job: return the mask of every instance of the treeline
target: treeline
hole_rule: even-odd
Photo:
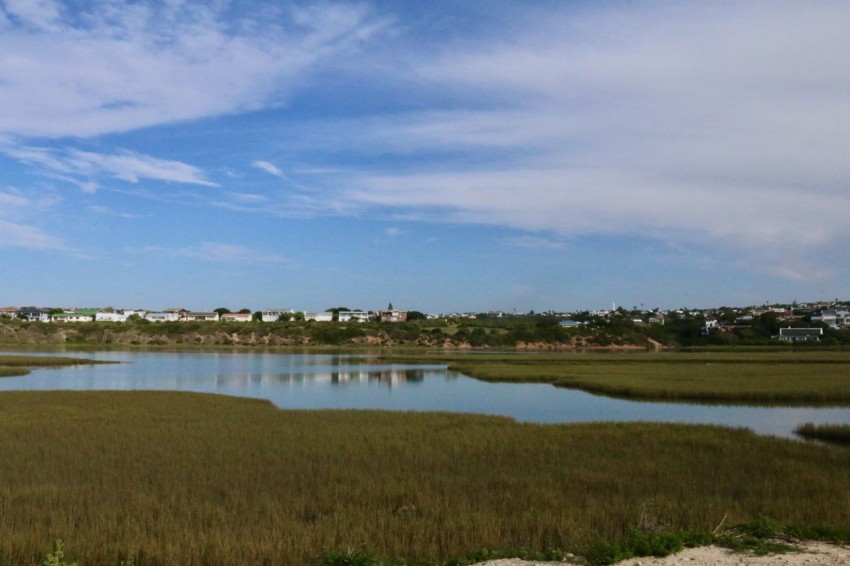
[[[492,317],[483,315],[473,318],[418,319],[401,323],[284,321],[273,323],[249,322],[152,322],[142,319],[119,323],[42,323],[0,318],[0,344],[58,344],[134,346],[381,346],[404,345],[424,347],[522,348],[549,348],[556,349],[624,347],[651,348],[666,347],[754,346],[782,346],[774,337],[783,326],[819,326],[806,321],[782,322],[776,313],[767,313],[744,323],[728,322],[709,327],[705,316],[697,313],[684,315],[668,314],[663,323],[637,322],[634,315],[627,311],[616,311],[605,316],[594,316],[586,313],[574,315],[575,326],[562,327],[563,316],[544,314]],[[821,326],[824,330],[821,342],[803,345],[833,346],[850,344],[850,331]]]

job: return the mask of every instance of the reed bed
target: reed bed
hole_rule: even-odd
[[[795,429],[796,433],[806,438],[826,441],[850,445],[850,425],[846,424],[824,424],[818,425],[808,422],[801,425]]]
[[[843,352],[802,352],[746,353],[723,352],[719,353],[565,354],[505,354],[423,355],[403,358],[409,361],[444,361],[452,369],[485,381],[540,382],[623,398],[721,403],[742,403],[808,405],[850,405],[850,354]]]
[[[4,367],[0,367],[0,378],[5,377],[11,377],[16,376],[27,375],[31,371],[26,368]]]
[[[709,532],[725,519],[727,525],[763,516],[816,527],[850,526],[849,452],[787,440],[759,437],[744,430],[699,426],[647,424],[532,425],[501,418],[441,413],[403,413],[364,411],[279,411],[266,401],[187,393],[145,392],[5,392],[0,399],[0,564],[37,564],[52,547],[52,540],[63,539],[68,559],[87,565],[117,565],[132,552],[136,565],[193,564],[312,564],[327,549],[367,548],[379,556],[412,564],[440,564],[482,549],[535,551],[556,548],[583,554],[600,540],[616,541],[628,536],[632,528],[646,523],[667,529]]]
[[[53,356],[33,356],[11,355],[4,355],[0,354],[0,367],[56,367],[76,365],[85,365],[111,363],[115,362],[102,361],[80,358]]]

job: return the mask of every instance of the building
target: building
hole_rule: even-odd
[[[129,315],[122,312],[115,312],[97,311],[94,320],[97,322],[126,322]]]
[[[262,322],[276,322],[280,320],[281,316],[285,315],[287,319],[291,318],[294,313],[293,309],[267,309],[261,313]]]
[[[325,322],[329,322],[333,321],[333,313],[329,312],[304,312],[304,321]]]
[[[199,322],[214,322],[219,320],[219,314],[216,312],[186,312],[180,319],[181,321],[192,322],[192,321]]]
[[[176,312],[172,312],[165,311],[161,312],[147,312],[144,316],[145,319],[152,322],[175,322],[179,320],[179,314]]]
[[[789,328],[780,328],[780,334],[773,338],[786,342],[803,342],[820,341],[823,334],[823,328]]]
[[[407,311],[403,311],[395,309],[390,310],[383,310],[379,311],[378,316],[379,323],[380,322],[401,323],[407,321]]]
[[[368,312],[362,311],[340,311],[338,317],[339,322],[368,322],[370,318]]]
[[[94,317],[86,313],[76,312],[63,312],[52,315],[52,320],[55,322],[92,322]]]
[[[220,321],[239,322],[252,322],[252,313],[225,313],[220,316]]]
[[[32,307],[28,307],[17,310],[17,316],[31,322],[37,321],[44,322],[51,322],[51,316],[48,310]]]

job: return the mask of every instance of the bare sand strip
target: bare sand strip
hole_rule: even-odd
[[[631,559],[620,562],[617,566],[678,566],[683,565],[702,566],[850,566],[850,547],[817,542],[800,542],[798,552],[760,556],[743,553],[734,553],[727,549],[715,546],[709,546],[689,549],[663,558],[645,557]],[[476,566],[552,566],[556,564],[578,564],[578,562],[567,561],[563,562],[530,562],[517,559],[503,559],[482,563]]]

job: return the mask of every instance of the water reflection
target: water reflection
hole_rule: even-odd
[[[592,395],[581,391],[557,388],[546,384],[514,384],[481,382],[439,366],[382,364],[365,355],[325,354],[248,354],[213,352],[110,352],[74,352],[75,356],[126,362],[122,364],[36,369],[29,376],[0,379],[0,390],[176,390],[226,394],[268,399],[279,407],[295,409],[371,409],[462,412],[509,416],[521,421],[545,423],[563,423],[597,421],[655,421],[712,424],[749,428],[759,433],[793,437],[793,429],[804,422],[825,423],[850,423],[850,408],[806,408],[735,406],[714,406],[676,403],[638,402]]]

